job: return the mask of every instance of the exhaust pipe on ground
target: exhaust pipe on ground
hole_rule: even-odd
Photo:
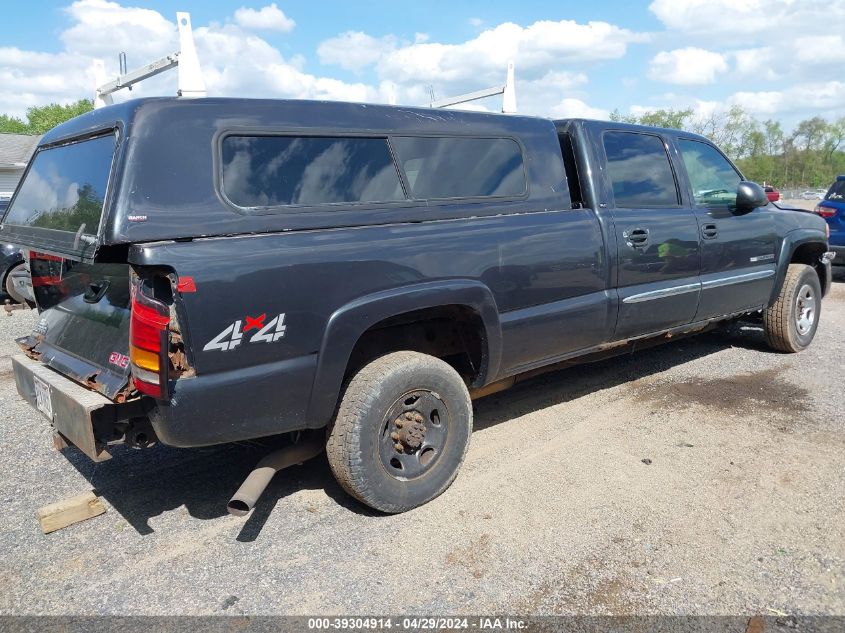
[[[325,448],[325,442],[316,437],[312,437],[273,452],[264,457],[256,466],[229,501],[227,507],[229,513],[236,516],[244,516],[249,513],[274,476],[277,472],[290,466],[300,464],[322,453]]]

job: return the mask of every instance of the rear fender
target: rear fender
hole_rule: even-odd
[[[325,425],[334,414],[348,362],[354,347],[360,336],[375,324],[388,318],[417,310],[448,305],[460,305],[470,308],[480,316],[484,327],[484,341],[481,366],[478,377],[472,386],[481,386],[498,373],[501,356],[501,330],[496,303],[489,288],[480,282],[471,280],[447,280],[416,284],[378,292],[361,297],[341,307],[330,316],[319,353],[317,368],[308,410],[309,425],[315,428]]]

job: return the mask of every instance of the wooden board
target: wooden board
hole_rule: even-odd
[[[36,516],[39,520],[42,531],[46,534],[63,528],[75,523],[86,520],[105,513],[105,507],[97,496],[91,491],[45,506],[36,511]]]

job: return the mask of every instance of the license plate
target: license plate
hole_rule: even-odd
[[[52,422],[53,418],[53,411],[52,406],[50,386],[36,376],[33,376],[34,389],[37,409],[40,411]]]

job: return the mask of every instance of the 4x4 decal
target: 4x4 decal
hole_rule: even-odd
[[[248,338],[248,343],[272,343],[284,337],[286,331],[285,314],[281,313],[265,324],[267,313],[255,317],[245,316],[243,320],[236,320],[216,336],[203,347],[203,351],[212,351],[216,350],[227,351],[234,349],[240,345],[244,338]],[[244,335],[255,329],[255,333],[248,337]]]

